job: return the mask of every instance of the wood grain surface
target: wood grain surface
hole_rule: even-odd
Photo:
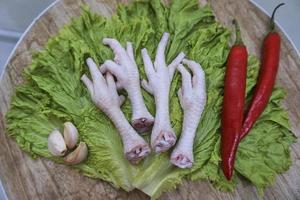
[[[71,18],[80,15],[80,6],[84,1],[91,5],[92,10],[103,15],[108,16],[114,12],[116,3],[123,1],[103,0],[61,0],[38,19],[19,44],[0,81],[0,176],[10,200],[55,199],[134,199],[149,199],[149,197],[137,190],[128,193],[120,189],[116,189],[106,182],[85,177],[73,169],[42,158],[33,160],[17,146],[16,142],[6,136],[4,116],[8,109],[15,86],[23,81],[21,74],[23,70],[31,61],[33,52],[41,49],[50,37],[56,34],[61,27],[69,22]],[[247,0],[209,0],[217,18],[223,25],[230,26],[233,18],[237,19],[241,27],[243,38],[250,53],[259,57],[261,42],[267,30],[267,23],[269,18]],[[288,110],[293,132],[300,137],[300,59],[286,37],[281,33],[283,37],[280,66],[277,82],[287,91],[287,97],[284,103],[284,107]],[[236,192],[230,193],[225,193],[215,190],[209,182],[205,181],[189,182],[185,181],[177,189],[164,194],[160,198],[166,200],[193,199],[198,200],[223,199],[259,199],[258,192],[246,181],[240,180]],[[292,147],[293,164],[289,171],[277,177],[276,183],[267,189],[263,199],[300,199],[300,144],[299,140]],[[200,0],[200,4],[205,4],[206,0]]]

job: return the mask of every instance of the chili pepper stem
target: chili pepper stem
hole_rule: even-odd
[[[277,5],[273,11],[271,18],[270,23],[271,32],[274,31],[275,27],[275,21],[274,23],[275,14],[278,8],[284,5],[285,5],[285,3],[281,3]]]
[[[235,45],[244,45],[242,40],[240,28],[237,21],[234,19],[233,22],[234,26],[235,24],[236,34],[236,38]]]

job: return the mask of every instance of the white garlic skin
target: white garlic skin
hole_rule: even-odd
[[[48,139],[48,149],[51,154],[55,156],[64,156],[67,150],[65,142],[63,137],[61,133],[57,130],[54,130],[49,134]]]
[[[84,161],[87,157],[88,153],[88,149],[86,143],[82,142],[80,142],[77,148],[72,152],[65,157],[64,160],[67,164],[73,165],[78,164]]]
[[[65,122],[64,125],[64,138],[66,145],[69,148],[67,149],[71,149],[75,148],[76,145],[78,141],[78,136],[79,136],[77,128],[75,127],[73,123],[69,122]]]

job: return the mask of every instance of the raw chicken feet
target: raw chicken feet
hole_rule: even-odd
[[[150,153],[150,149],[148,145],[145,141],[131,126],[126,119],[123,113],[120,108],[121,105],[124,101],[124,97],[118,95],[115,82],[112,75],[110,73],[106,73],[106,75],[104,78],[97,66],[91,58],[87,58],[87,64],[89,68],[92,79],[91,81],[86,75],[83,75],[81,79],[86,86],[91,96],[91,98],[95,105],[105,113],[109,117],[116,127],[122,139],[123,144],[124,148],[124,153],[126,157],[131,163],[136,164],[143,158]]]
[[[145,90],[154,95],[156,107],[156,113],[155,120],[151,136],[151,146],[155,152],[162,152],[167,150],[175,144],[176,140],[176,136],[172,128],[170,123],[169,112],[169,91],[174,72],[177,65],[181,62],[185,55],[181,52],[167,67],[165,60],[165,51],[169,37],[169,33],[164,33],[158,45],[157,52],[154,63],[153,64],[150,57],[148,54],[146,48],[142,49],[142,56],[144,64],[145,70],[148,79],[148,83],[146,80],[142,80],[141,84]]]
[[[117,79],[118,88],[124,88],[127,92],[132,105],[132,118],[131,123],[133,127],[138,131],[136,132],[142,133],[151,130],[154,122],[153,116],[149,113],[144,103],[141,91],[140,84],[139,74],[137,66],[135,62],[132,44],[128,41],[127,44],[126,51],[117,40],[108,38],[104,38],[103,43],[111,47],[115,55],[115,61],[109,60],[105,61],[103,65],[100,69],[101,73],[111,72]]]
[[[184,59],[183,62],[185,64],[190,68],[193,74],[193,77],[191,77],[190,73],[186,70],[184,66],[180,64],[177,68],[182,76],[182,87],[178,91],[178,95],[180,102],[182,109],[183,107],[184,115],[182,133],[178,143],[173,151],[171,155],[171,163],[181,168],[191,168],[193,164],[194,160],[193,155],[193,144],[197,128],[200,121],[201,115],[204,109],[206,102],[206,95],[205,76],[204,72],[199,64],[193,61],[188,60]]]

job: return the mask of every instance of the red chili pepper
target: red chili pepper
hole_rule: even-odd
[[[268,103],[274,86],[279,64],[280,50],[280,44],[281,40],[280,35],[276,32],[274,30],[275,25],[274,20],[275,13],[278,8],[285,4],[281,2],[274,10],[272,14],[271,21],[271,30],[265,38],[263,45],[263,50],[261,67],[258,79],[250,105],[243,123],[243,128],[241,134],[241,139],[245,137],[264,110]]]
[[[238,26],[236,22],[236,35],[237,39],[235,45],[231,49],[227,60],[227,64],[225,76],[224,90],[224,94],[223,107],[221,119],[221,148],[222,166],[223,172],[227,179],[230,180],[232,176],[234,166],[235,156],[240,138],[240,134],[242,130],[243,116],[244,105],[245,99],[246,77],[247,69],[247,59],[248,55],[246,47],[243,44],[241,38],[240,31]]]

